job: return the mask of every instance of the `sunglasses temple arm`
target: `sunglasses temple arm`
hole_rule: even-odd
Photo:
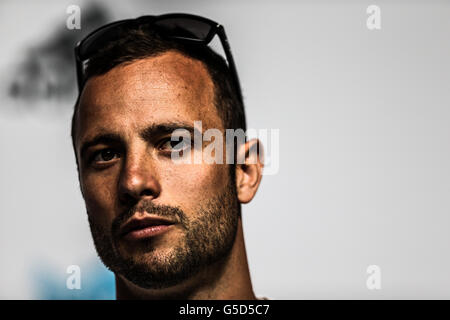
[[[79,47],[77,46],[76,45],[74,52],[75,50],[76,69],[76,73],[78,89],[79,93],[81,91],[83,82],[83,64],[81,60],[80,59],[78,49],[79,51]]]
[[[234,79],[234,80],[239,97],[238,97],[241,101],[243,104],[243,98],[239,79],[236,66],[231,52],[231,48],[228,41],[224,28],[220,25],[218,28],[217,33],[222,43],[229,66],[231,72]]]

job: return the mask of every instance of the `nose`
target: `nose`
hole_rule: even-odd
[[[161,191],[161,187],[157,177],[157,173],[155,169],[153,161],[150,156],[143,152],[139,153],[135,153],[127,155],[119,179],[119,201],[124,205],[128,206],[133,205],[143,199],[154,199],[158,197]]]

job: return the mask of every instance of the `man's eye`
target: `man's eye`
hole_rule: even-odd
[[[119,158],[119,154],[118,153],[111,149],[103,149],[105,150],[101,150],[94,154],[93,159],[91,159],[95,162],[107,162],[113,160],[115,157],[116,154],[118,159]]]
[[[165,151],[180,152],[184,150],[189,147],[189,145],[185,138],[180,139],[180,141],[172,141],[170,138],[165,140],[161,143],[160,148],[161,149]]]

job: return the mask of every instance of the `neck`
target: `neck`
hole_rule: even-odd
[[[145,289],[137,286],[121,276],[116,274],[116,293],[117,299],[167,299],[222,300],[252,300],[256,299],[252,288],[242,228],[242,220],[240,217],[235,241],[229,255],[221,260],[201,271],[193,277],[176,286],[168,288],[155,290],[153,289]]]

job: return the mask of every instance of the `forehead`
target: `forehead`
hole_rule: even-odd
[[[193,125],[193,121],[201,120],[204,128],[223,128],[221,120],[214,105],[214,85],[206,68],[202,62],[184,56],[176,52],[167,52],[159,56],[142,59],[126,64],[117,66],[105,74],[88,79],[80,98],[78,119],[77,124],[78,140],[93,135],[97,130],[119,132],[125,128],[137,130],[149,125],[172,121],[189,122]]]

